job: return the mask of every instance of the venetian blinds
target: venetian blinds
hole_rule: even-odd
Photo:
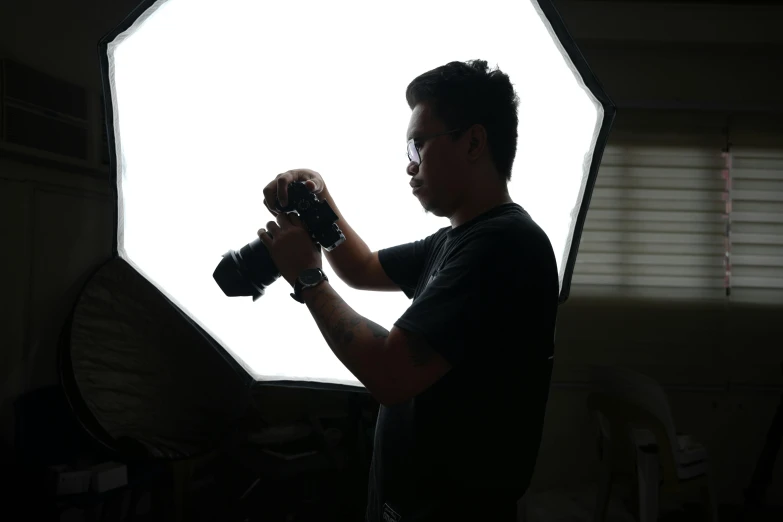
[[[776,146],[776,139],[742,136],[736,144],[731,143],[731,129],[724,116],[683,116],[634,114],[618,125],[605,152],[585,225],[573,278],[572,297],[597,296],[681,300],[724,300],[771,304],[783,304],[783,140]]]

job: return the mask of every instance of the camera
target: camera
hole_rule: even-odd
[[[231,250],[224,254],[213,274],[214,279],[225,295],[230,297],[241,296],[252,296],[253,302],[263,295],[266,288],[280,277],[280,272],[274,264],[266,247],[260,239],[257,238],[237,251]],[[277,201],[277,209],[286,213],[297,213],[314,241],[328,252],[345,242],[345,237],[336,223],[338,217],[326,201],[319,200],[317,196],[309,191],[303,182],[291,182],[288,187],[288,205],[282,208]]]

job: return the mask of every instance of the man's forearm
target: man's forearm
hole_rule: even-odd
[[[365,386],[376,398],[387,387],[385,381],[388,377],[383,367],[383,351],[389,332],[379,325],[355,312],[337,293],[327,281],[317,286],[303,291],[302,296],[323,335],[331,349],[340,360]]]
[[[371,251],[367,245],[353,229],[342,214],[333,199],[327,188],[318,196],[323,200],[326,200],[338,217],[337,223],[346,239],[344,243],[330,252],[326,252],[327,259],[337,275],[346,283],[351,284],[351,276],[355,275],[371,255]]]

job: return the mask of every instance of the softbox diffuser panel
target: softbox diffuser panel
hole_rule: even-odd
[[[148,456],[169,459],[185,458],[213,450],[228,436],[247,408],[249,381],[234,364],[228,364],[191,322],[176,310],[158,290],[122,259],[116,258],[106,263],[95,272],[81,291],[68,324],[61,354],[64,373],[63,383],[70,401],[80,420],[94,437],[113,449],[121,449],[131,440]]]
[[[508,73],[520,98],[518,151],[509,188],[512,198],[523,206],[548,234],[557,256],[561,285],[561,301],[565,301],[585,213],[613,111],[548,1],[486,0],[477,14],[474,2],[398,0],[384,3],[352,1],[259,2],[254,0],[164,0],[144,3],[102,43],[110,137],[117,180],[117,254],[138,270],[258,380],[360,385],[328,348],[316,325],[303,308],[289,297],[290,287],[280,279],[258,300],[225,297],[211,276],[223,253],[249,243],[271,217],[262,204],[262,188],[279,173],[299,167],[320,171],[345,217],[373,250],[420,239],[449,224],[447,220],[425,214],[408,186],[405,132],[411,112],[404,97],[407,84],[419,74],[454,60],[484,59]],[[402,293],[357,292],[341,282],[327,264],[334,288],[356,311],[389,329],[410,303]]]

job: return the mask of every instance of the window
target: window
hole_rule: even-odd
[[[572,295],[656,299],[783,304],[783,142],[767,136],[743,134],[733,143],[731,126],[727,125],[725,115],[646,115],[637,113],[620,120],[605,152],[585,225],[573,278]]]

